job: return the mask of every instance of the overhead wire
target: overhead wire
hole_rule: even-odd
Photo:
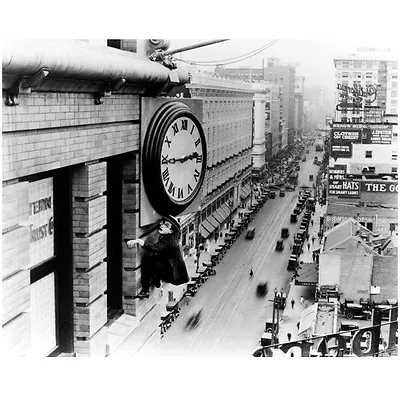
[[[226,65],[234,63],[245,60],[252,57],[256,55],[275,44],[280,39],[274,39],[274,40],[265,45],[246,54],[221,60],[205,61],[201,61],[187,60],[179,58],[175,58],[179,61],[190,64],[194,65],[209,66],[217,66]]]

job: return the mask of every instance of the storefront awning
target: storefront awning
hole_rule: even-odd
[[[240,198],[245,199],[250,195],[251,189],[247,187],[243,187],[241,190]]]
[[[216,227],[212,224],[210,222],[207,217],[207,219],[202,222],[200,226],[201,226],[207,231],[210,233],[212,233],[215,229]]]
[[[229,216],[231,212],[228,205],[224,203],[222,205],[221,203],[220,209],[224,211],[225,214]]]
[[[217,228],[220,226],[221,222],[216,218],[214,214],[217,212],[215,212],[209,217],[208,218],[209,222],[214,226]],[[218,217],[221,219],[221,216]]]
[[[214,211],[211,216],[217,221],[218,221],[218,224],[222,224],[224,222],[224,218],[223,217],[218,211]]]
[[[318,265],[315,263],[304,263],[299,265],[302,267],[298,269],[298,275],[296,279],[295,280],[295,285],[300,286],[310,286],[318,284]]]
[[[203,238],[206,239],[211,235],[211,232],[208,232],[202,223],[201,225],[200,223],[199,230],[199,231]]]
[[[225,221],[229,216],[229,211],[227,214],[226,210],[221,207],[216,211],[221,215],[223,221]]]

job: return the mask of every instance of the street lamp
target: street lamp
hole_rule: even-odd
[[[197,274],[199,269],[200,251],[200,233],[201,213],[201,206],[198,207],[197,216],[197,221],[196,240],[196,272]]]

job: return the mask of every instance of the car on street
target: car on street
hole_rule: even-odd
[[[282,251],[284,247],[283,242],[283,240],[278,240],[276,244],[275,250],[278,251]]]
[[[271,199],[275,199],[276,197],[276,192],[275,191],[271,191],[269,194],[269,196]]]
[[[304,162],[306,162],[306,157],[303,157],[302,160]]]
[[[289,229],[287,228],[282,228],[281,231],[281,238],[285,238],[289,237]]]
[[[285,190],[281,189],[279,192],[279,197],[284,197],[285,195]]]
[[[370,320],[372,315],[371,311],[365,310],[363,306],[359,304],[351,303],[347,303],[344,308],[344,312],[347,319],[351,319],[355,318],[362,319]]]
[[[255,235],[255,227],[251,226],[249,227],[248,227],[245,237],[247,239],[253,239]]]

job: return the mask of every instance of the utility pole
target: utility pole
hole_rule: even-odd
[[[274,291],[273,307],[272,324],[272,335],[271,339],[272,344],[275,344],[276,335],[275,328],[275,314],[276,302],[276,298],[277,290],[275,286]]]

